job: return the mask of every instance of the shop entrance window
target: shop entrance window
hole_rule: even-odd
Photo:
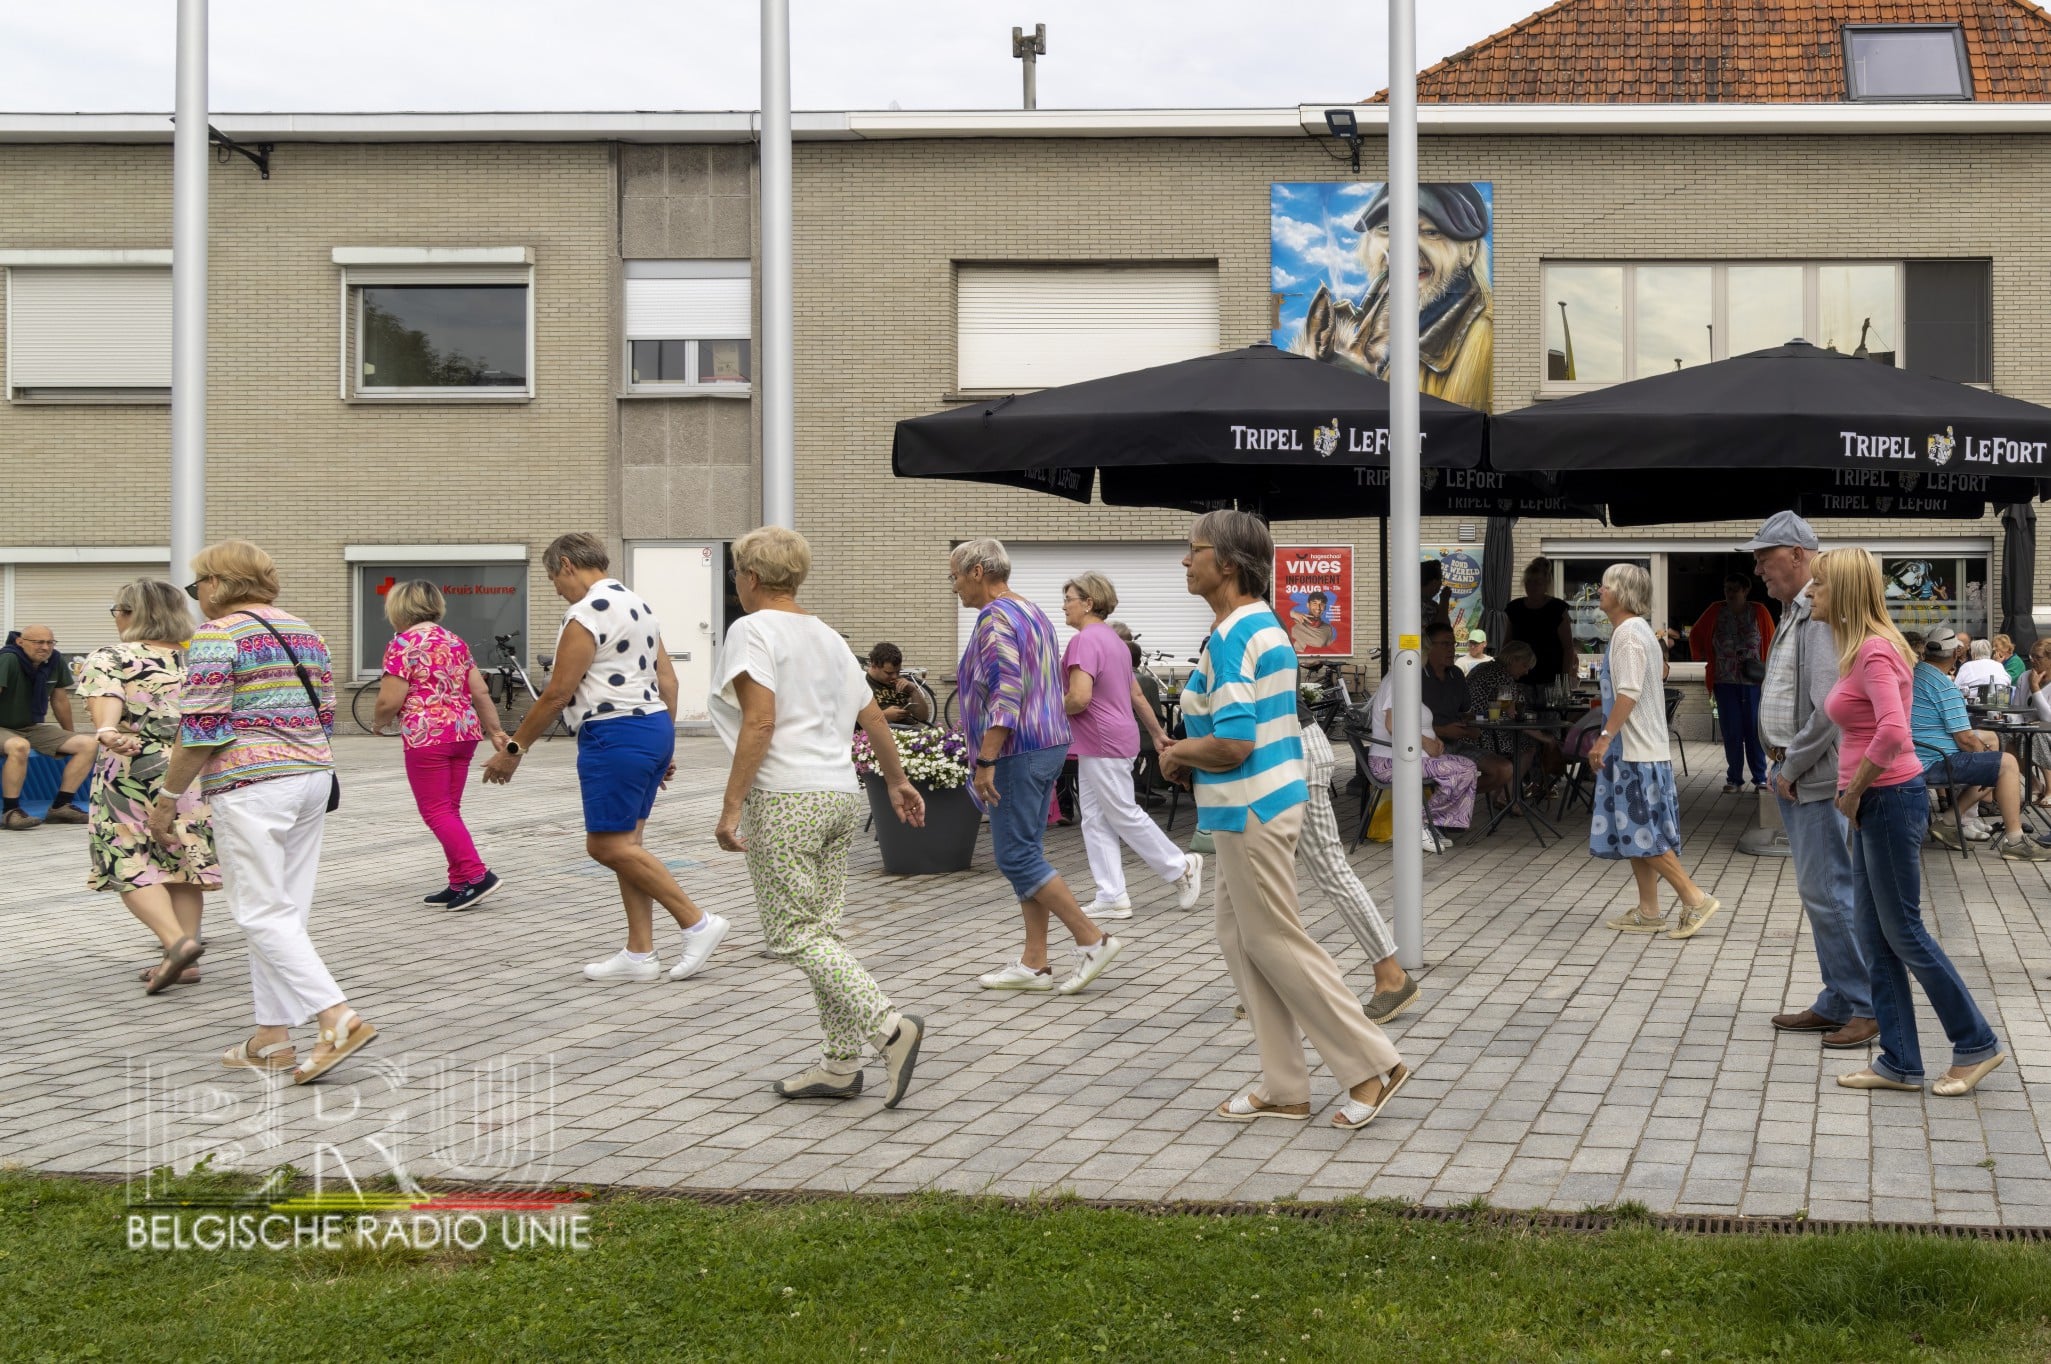
[[[1602,575],[1613,563],[1629,562],[1651,571],[1651,556],[1605,556],[1598,558],[1568,558],[1557,561],[1560,578],[1559,593],[1569,607],[1569,620],[1577,653],[1585,657],[1603,653],[1612,634],[1612,626],[1600,608],[1599,591]]]
[[[360,562],[353,565],[356,576],[355,670],[358,676],[372,677],[382,670],[384,651],[395,634],[385,615],[386,596],[394,585],[414,579],[431,581],[441,590],[448,608],[442,624],[465,640],[479,668],[489,671],[496,661],[495,635],[512,634],[518,654],[532,672],[535,652],[552,652],[553,638],[536,643],[527,637],[527,566],[524,560],[474,563]]]
[[[1753,571],[1753,557],[1748,553],[1724,552],[1691,552],[1667,554],[1667,581],[1666,604],[1669,625],[1678,632],[1679,640],[1671,656],[1674,661],[1708,661],[1694,655],[1688,644],[1689,633],[1710,607],[1724,600],[1724,579],[1737,572],[1750,579],[1749,599],[1767,607],[1777,624],[1781,611],[1780,604],[1771,599]]]
[[[1933,556],[1881,554],[1881,560],[1889,612],[1902,631],[1926,634],[1940,624],[1982,639],[1989,633],[1988,558],[1980,556]]]

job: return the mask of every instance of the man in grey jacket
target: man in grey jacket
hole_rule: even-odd
[[[1756,570],[1770,594],[1785,607],[1766,664],[1758,723],[1771,765],[1769,775],[1787,834],[1799,894],[1809,919],[1824,984],[1812,1007],[1772,1018],[1772,1025],[1780,1031],[1821,1033],[1823,1047],[1851,1048],[1865,1045],[1877,1035],[1869,972],[1853,928],[1853,877],[1845,817],[1836,808],[1839,731],[1825,713],[1825,700],[1838,679],[1836,644],[1829,624],[1810,615],[1809,587],[1819,543],[1809,524],[1791,511],[1771,516],[1754,539],[1738,549],[1753,552]]]

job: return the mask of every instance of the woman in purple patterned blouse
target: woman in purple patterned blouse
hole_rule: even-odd
[[[1000,541],[982,538],[957,546],[950,556],[950,581],[962,605],[980,613],[956,675],[961,714],[975,759],[974,796],[989,816],[995,860],[1020,902],[1026,935],[1023,953],[1012,965],[980,977],[983,988],[1076,993],[1094,980],[1121,950],[1121,942],[1101,930],[1081,908],[1058,871],[1047,861],[1042,845],[1046,811],[1071,740],[1055,633],[1044,612],[1009,589],[1010,560]],[[1058,918],[1075,939],[1076,967],[1057,987],[1047,959],[1048,917]]]

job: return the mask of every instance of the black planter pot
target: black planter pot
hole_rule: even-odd
[[[983,818],[965,786],[940,791],[918,786],[927,806],[925,827],[915,828],[900,822],[889,801],[887,788],[880,777],[865,775],[862,779],[874,817],[872,825],[886,874],[902,876],[933,875],[968,870]]]

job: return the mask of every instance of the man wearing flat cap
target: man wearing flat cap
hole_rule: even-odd
[[[1853,926],[1853,877],[1846,822],[1836,807],[1839,731],[1825,712],[1825,700],[1838,679],[1837,647],[1829,624],[1810,613],[1810,585],[1819,543],[1811,525],[1791,511],[1769,517],[1756,537],[1737,548],[1753,555],[1756,571],[1769,592],[1785,608],[1767,658],[1759,711],[1759,731],[1770,761],[1769,780],[1777,796],[1799,895],[1811,926],[1823,987],[1811,1006],[1770,1019],[1775,1030],[1819,1034],[1823,1047],[1862,1048],[1877,1035],[1869,970]]]
[[[1420,392],[1487,411],[1492,403],[1492,298],[1484,247],[1491,228],[1487,198],[1471,183],[1440,183],[1419,185],[1419,316]],[[1310,305],[1295,350],[1388,378],[1388,186],[1379,188],[1355,224],[1370,285],[1360,304],[1331,297],[1321,285]]]

